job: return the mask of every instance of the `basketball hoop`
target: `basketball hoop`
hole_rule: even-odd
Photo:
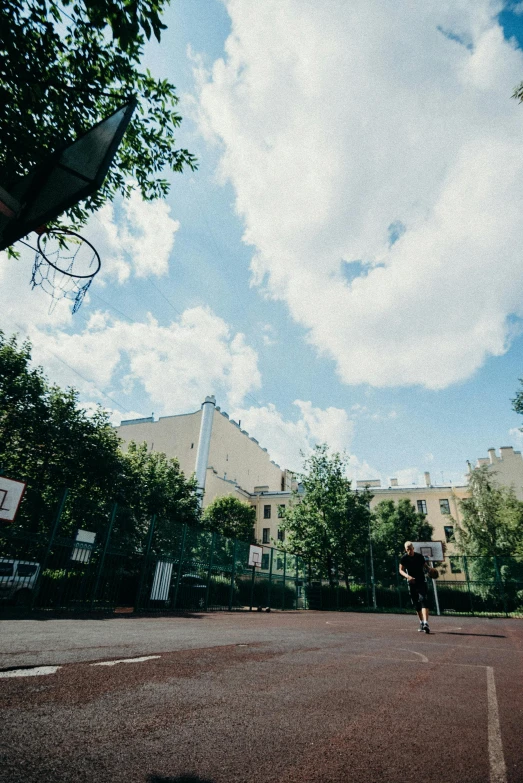
[[[48,311],[53,311],[58,301],[65,298],[73,301],[72,314],[76,313],[80,307],[91,284],[101,265],[100,254],[89,241],[74,231],[58,228],[38,229],[37,247],[33,267],[31,281],[32,288],[39,286],[53,298]]]

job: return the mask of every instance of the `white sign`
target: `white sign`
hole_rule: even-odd
[[[427,559],[431,561],[443,562],[445,558],[444,554],[443,543],[440,541],[429,541],[427,542],[413,542],[414,550],[422,555]]]
[[[89,563],[93,547],[96,537],[96,533],[89,531],[78,529],[76,537],[76,542],[82,546],[75,546],[71,555],[71,559],[80,562]]]
[[[14,521],[17,512],[26,487],[26,483],[0,476],[0,519],[7,521]]]
[[[169,592],[173,567],[173,563],[166,561],[158,561],[157,563],[150,596],[150,600],[167,601],[169,597]]]
[[[249,553],[249,557],[248,566],[261,567],[263,548],[259,546],[255,545],[250,545]]]

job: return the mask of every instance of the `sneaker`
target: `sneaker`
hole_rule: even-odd
[[[430,634],[430,629],[428,623],[424,623],[423,628],[424,629],[422,629],[425,633]]]
[[[418,632],[423,632],[424,630],[424,624],[421,620],[418,628]]]

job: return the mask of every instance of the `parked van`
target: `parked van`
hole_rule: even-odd
[[[31,599],[33,590],[36,584],[40,570],[40,564],[35,562],[1,558],[0,556],[0,601],[8,601],[20,605],[24,605],[29,603]]]

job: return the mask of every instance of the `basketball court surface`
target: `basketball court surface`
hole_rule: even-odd
[[[419,634],[416,616],[301,611],[280,613],[221,613],[180,617],[5,621],[0,624],[0,700],[2,715],[0,734],[0,780],[5,781],[93,781],[167,783],[187,781],[215,783],[287,781],[291,783],[350,781],[361,783],[521,783],[523,779],[523,621],[479,618],[432,618],[432,635]]]

